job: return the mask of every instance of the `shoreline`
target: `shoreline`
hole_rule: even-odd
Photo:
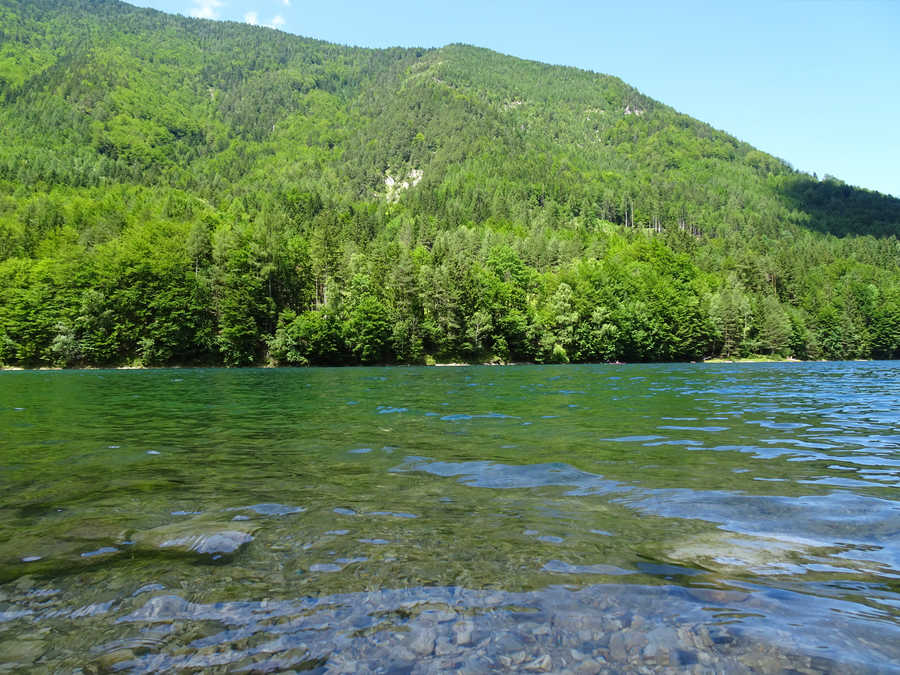
[[[30,371],[34,372],[47,371],[129,370],[217,369],[231,370],[252,369],[296,369],[311,368],[408,367],[443,368],[474,367],[507,367],[522,366],[605,365],[609,366],[634,365],[684,364],[693,365],[716,364],[825,363],[854,362],[876,362],[878,359],[856,359],[840,361],[830,361],[826,359],[810,360],[790,358],[756,357],[744,357],[734,358],[715,357],[694,361],[617,362],[581,362],[559,363],[517,362],[438,362],[414,364],[395,364],[315,365],[308,366],[288,365],[272,365],[268,364],[241,366],[174,364],[161,366],[127,365],[109,366],[93,366],[89,365],[75,367],[45,366],[33,367],[0,365],[0,372]]]

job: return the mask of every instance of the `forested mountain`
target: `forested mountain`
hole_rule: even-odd
[[[338,46],[249,25],[182,18],[109,0],[0,0],[0,363],[15,365],[413,363],[440,360],[628,361],[697,359],[717,355],[777,354],[802,358],[898,358],[900,349],[900,200],[795,171],[788,164],[641,94],[615,77],[526,61],[463,45],[432,49],[364,49]]]

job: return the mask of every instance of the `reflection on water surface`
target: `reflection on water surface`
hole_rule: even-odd
[[[593,672],[667,668],[674,671],[900,672],[900,439],[898,363],[757,364],[349,369],[5,372],[0,380],[0,668],[90,669],[147,672],[179,669],[331,672],[489,670]]]

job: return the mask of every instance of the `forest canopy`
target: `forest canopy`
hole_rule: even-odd
[[[900,199],[796,171],[787,163],[647,97],[615,77],[518,59],[461,44],[435,49],[365,49],[333,45],[257,26],[184,18],[109,0],[0,0],[0,365],[323,364],[422,363],[436,361],[672,361],[757,354],[819,359],[900,357]]]

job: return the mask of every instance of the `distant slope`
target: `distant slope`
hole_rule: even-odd
[[[221,362],[368,362],[441,358],[524,358],[537,360],[674,359],[756,352],[838,357],[898,354],[897,279],[900,200],[794,171],[787,163],[642,95],[616,77],[522,60],[467,46],[377,50],[343,47],[253,26],[178,17],[109,0],[0,2],[0,362],[21,363]]]
[[[279,141],[278,122],[289,126],[327,112],[309,108],[311,92],[328,94],[342,114],[341,162],[329,164],[357,197],[380,185],[386,170],[407,171],[417,164],[430,188],[453,187],[468,204],[494,203],[498,191],[517,203],[551,199],[572,213],[643,226],[690,223],[706,231],[729,227],[771,230],[790,222],[835,234],[897,235],[900,227],[900,200],[842,185],[839,190],[794,171],[783,162],[646,97],[616,78],[521,60],[458,44],[435,50],[367,50],[341,47],[252,26],[185,19],[110,1],[66,3],[62,2],[4,3],[0,91],[5,99],[2,175],[14,180],[96,184],[101,178],[171,182],[182,170],[222,153],[232,140]],[[505,216],[508,204],[497,204],[500,214],[481,206],[477,218]]]

